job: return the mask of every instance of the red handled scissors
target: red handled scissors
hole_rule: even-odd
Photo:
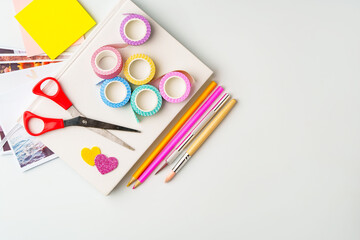
[[[35,85],[32,91],[35,94],[49,99],[56,103],[63,108],[68,111],[73,118],[67,120],[51,118],[47,118],[36,115],[31,112],[27,111],[23,114],[23,119],[25,128],[28,133],[33,136],[38,136],[43,134],[47,132],[66,127],[72,126],[76,126],[89,127],[89,130],[93,131],[131,150],[135,150],[122,140],[105,129],[116,130],[134,132],[140,132],[140,131],[133,129],[117,125],[96,120],[92,119],[86,117],[78,111],[68,98],[62,89],[59,82],[55,78],[49,77],[43,79]],[[41,89],[41,85],[46,81],[51,81],[56,83],[57,87],[57,92],[53,95],[48,95]],[[34,118],[42,121],[44,125],[42,131],[36,133],[32,132],[29,126],[29,121]]]

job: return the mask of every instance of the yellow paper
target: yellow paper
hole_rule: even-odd
[[[97,23],[94,20],[78,2],[77,0],[34,0],[14,17],[18,20],[18,21],[48,56],[53,60],[63,52],[83,35]]]

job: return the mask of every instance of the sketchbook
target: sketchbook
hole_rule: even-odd
[[[63,89],[76,108],[83,114],[88,117],[140,130],[141,134],[117,131],[110,131],[133,147],[135,151],[129,150],[85,128],[77,127],[70,127],[50,132],[39,136],[40,141],[47,145],[51,150],[98,190],[105,195],[109,194],[137,161],[143,161],[148,155],[156,140],[162,132],[167,131],[173,120],[190,105],[194,96],[200,94],[200,90],[212,74],[211,70],[183,46],[149,16],[132,2],[121,0],[106,19],[96,27],[59,72],[53,76],[59,80]],[[91,66],[91,55],[100,47],[111,44],[124,43],[119,32],[120,25],[127,13],[134,13],[142,15],[148,19],[151,25],[152,31],[150,38],[145,44],[138,46],[129,46],[125,48],[119,49],[124,61],[134,53],[142,53],[151,57],[156,64],[156,72],[155,79],[171,71],[178,70],[184,70],[193,76],[194,80],[190,95],[184,102],[173,104],[164,101],[162,107],[158,113],[152,116],[142,118],[138,124],[131,109],[130,104],[118,109],[108,107],[102,101],[100,95],[100,87],[95,84],[99,81]],[[86,147],[90,148],[94,146],[100,147],[102,153],[110,157],[116,157],[120,164],[114,171],[104,175],[100,174],[96,167],[88,165],[81,157],[81,150]],[[48,99],[37,97],[28,109],[36,114],[46,117],[67,119],[71,118],[69,113]],[[124,77],[123,72],[119,75]]]

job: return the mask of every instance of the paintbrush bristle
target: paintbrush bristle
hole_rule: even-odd
[[[165,180],[165,184],[166,183],[172,180],[176,174],[176,173],[172,171],[167,177]]]

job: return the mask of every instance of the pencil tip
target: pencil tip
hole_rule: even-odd
[[[165,183],[167,183],[172,180],[176,173],[172,171],[167,177],[165,180]]]
[[[134,189],[140,185],[142,183],[139,181],[137,181],[133,187],[133,189]]]
[[[169,164],[166,162],[165,163],[155,174],[156,175],[157,174]]]
[[[128,182],[127,187],[128,187],[137,179],[133,177],[132,177],[130,181]]]

